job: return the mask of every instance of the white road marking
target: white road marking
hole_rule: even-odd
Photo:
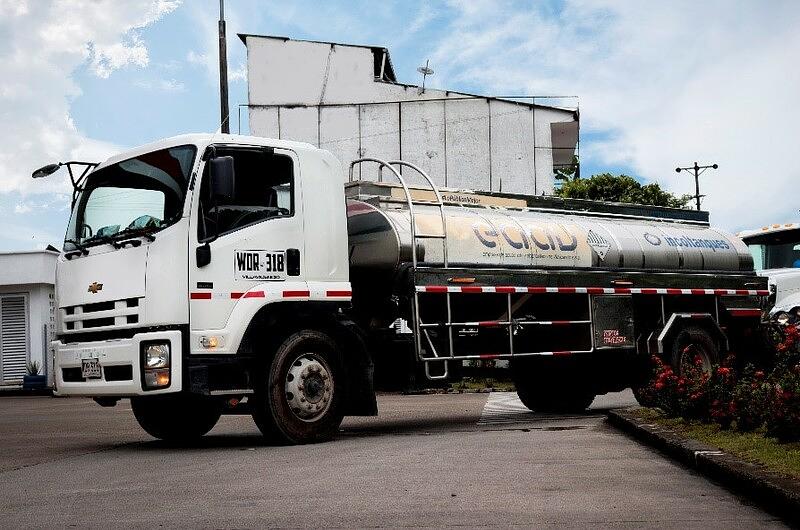
[[[506,424],[537,418],[542,416],[534,413],[527,408],[519,399],[516,392],[491,392],[483,409],[477,425]]]

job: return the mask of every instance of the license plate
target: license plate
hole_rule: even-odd
[[[286,252],[283,250],[235,250],[234,262],[235,280],[266,281],[284,281],[286,278]]]
[[[101,378],[101,369],[99,359],[95,358],[90,359],[83,359],[81,369],[82,367],[82,377],[86,379],[96,379]]]

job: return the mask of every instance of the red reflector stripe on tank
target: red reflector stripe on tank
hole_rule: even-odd
[[[657,295],[689,295],[748,296],[766,296],[770,294],[768,290],[701,289],[697,288],[688,289],[672,288],[626,288],[582,287],[557,287],[527,286],[523,287],[515,286],[448,286],[430,285],[430,286],[416,286],[417,292],[432,293],[499,293],[503,294],[512,293],[525,293],[534,294],[555,293],[566,294],[571,293],[586,294],[634,294]]]
[[[728,310],[729,314],[733,317],[761,317],[761,309],[743,308],[729,308]]]

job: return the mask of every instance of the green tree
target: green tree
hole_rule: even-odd
[[[690,195],[677,196],[670,192],[661,189],[659,185],[655,183],[643,185],[633,178],[627,175],[613,175],[609,173],[595,174],[586,179],[571,175],[557,175],[556,179],[562,183],[555,191],[555,195],[564,198],[586,199],[595,200],[681,208],[685,208],[691,199]]]

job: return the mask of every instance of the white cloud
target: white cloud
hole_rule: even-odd
[[[144,0],[120,2],[112,0],[85,1],[73,0],[24,2],[0,0],[0,82],[0,171],[0,194],[17,191],[25,194],[66,190],[68,186],[66,177],[49,179],[33,183],[29,176],[33,169],[51,161],[77,158],[102,159],[119,148],[101,140],[88,138],[80,132],[70,117],[70,100],[81,93],[73,78],[73,72],[82,65],[88,65],[89,71],[100,78],[107,77],[119,68],[148,66],[149,60],[146,46],[138,32],[175,9],[181,2],[169,0]]]
[[[160,79],[156,80],[139,80],[134,83],[137,86],[143,89],[150,91],[177,92],[181,92],[185,91],[185,85],[181,82],[175,79]]]
[[[555,10],[539,4],[466,0],[449,3],[455,17],[443,31],[431,61],[437,68],[436,84],[449,86],[466,84],[494,93],[521,91],[536,94],[580,94],[582,131],[610,131],[609,139],[582,153],[583,161],[592,156],[607,164],[627,163],[646,179],[657,181],[678,193],[693,192],[693,179],[685,174],[675,174],[674,167],[695,162],[719,163],[720,170],[703,174],[701,191],[709,196],[703,206],[711,210],[713,223],[735,229],[798,218],[794,186],[800,179],[800,168],[795,164],[796,140],[795,126],[800,116],[795,100],[800,90],[800,69],[794,67],[800,46],[800,6],[795,2],[746,3],[677,1],[668,3],[600,0],[569,0]]]

